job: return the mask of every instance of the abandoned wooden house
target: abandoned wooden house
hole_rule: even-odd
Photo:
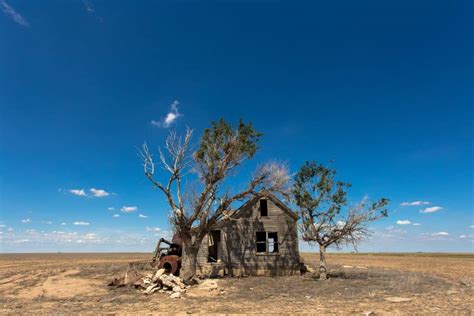
[[[223,223],[204,238],[197,257],[197,273],[203,275],[226,275],[235,276],[258,275],[290,275],[299,273],[301,267],[298,247],[297,226],[297,215],[281,201],[267,190],[262,190],[230,216],[230,220]],[[184,255],[183,268],[185,269],[187,263]]]

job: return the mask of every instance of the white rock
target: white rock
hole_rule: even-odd
[[[158,284],[151,284],[153,285],[148,286],[144,292],[146,294],[150,294],[155,292],[156,291],[160,289],[158,288],[160,288]]]
[[[171,294],[170,297],[171,298],[181,298],[181,293],[179,292],[175,292]]]
[[[414,300],[414,298],[395,297],[387,297],[383,299],[390,302],[398,303],[401,302],[406,302]]]
[[[157,270],[157,271],[153,277],[152,280],[154,282],[156,282],[161,276],[162,275],[164,274],[166,270],[164,268]]]

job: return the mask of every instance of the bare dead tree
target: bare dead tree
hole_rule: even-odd
[[[170,222],[183,241],[184,256],[188,259],[189,266],[185,267],[186,278],[195,275],[196,271],[197,255],[203,238],[218,224],[229,219],[229,214],[235,211],[238,206],[238,202],[242,202],[250,197],[262,188],[288,195],[286,185],[289,179],[287,168],[281,164],[269,163],[261,166],[256,170],[244,189],[240,190],[232,190],[226,181],[243,162],[252,158],[258,149],[258,144],[261,134],[255,131],[251,124],[246,124],[241,121],[236,128],[230,125],[222,119],[217,122],[212,122],[212,127],[205,130],[196,150],[192,150],[190,146],[193,131],[188,128],[183,139],[172,132],[165,141],[164,151],[159,150],[159,163],[167,173],[166,183],[161,182],[157,176],[155,162],[148,146],[144,144],[140,153],[143,161],[144,173],[154,186],[163,192],[171,209]],[[198,177],[197,185],[191,189],[184,190],[181,183],[190,174]]]
[[[311,162],[306,162],[297,173],[295,177],[292,191],[295,202],[298,207],[299,219],[299,230],[302,239],[310,244],[317,243],[319,247],[320,258],[319,271],[320,279],[327,279],[326,251],[327,247],[332,246],[338,248],[344,245],[352,245],[357,251],[357,244],[372,234],[366,225],[371,222],[387,216],[388,214],[385,207],[390,200],[382,198],[371,204],[365,198],[355,206],[347,209],[346,189],[350,184],[335,180],[336,170]]]

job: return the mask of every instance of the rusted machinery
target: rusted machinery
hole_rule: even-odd
[[[130,268],[143,270],[148,269],[159,269],[163,268],[169,271],[174,275],[178,276],[181,268],[182,247],[180,243],[179,238],[173,237],[173,243],[163,238],[160,238],[156,246],[153,256],[151,260],[139,261],[132,262],[129,264]],[[167,245],[167,247],[163,247],[163,244]]]
[[[181,266],[182,247],[179,244],[171,242],[163,238],[160,238],[155,249],[153,258],[152,263],[158,262],[158,268],[164,268],[170,272],[175,275],[179,275],[179,273]],[[162,243],[167,244],[169,247],[161,247]]]

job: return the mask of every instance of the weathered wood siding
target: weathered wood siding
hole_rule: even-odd
[[[267,199],[268,211],[268,216],[260,216],[259,205],[258,198],[253,204],[247,205],[247,209],[243,210],[241,216],[237,221],[229,223],[223,230],[223,253],[221,259],[230,275],[275,275],[290,274],[299,270],[300,263],[298,245],[296,226],[296,220],[272,202],[271,200]],[[256,244],[256,232],[274,232],[278,233],[278,237],[279,249],[278,253],[257,253]]]
[[[208,252],[209,240],[207,236],[203,239],[199,252],[197,262],[197,271],[202,274],[217,273],[216,270],[223,268],[226,274],[237,276],[242,275],[285,275],[299,273],[300,261],[298,246],[296,219],[263,195],[260,198],[267,199],[268,211],[268,216],[260,216],[259,203],[259,197],[241,209],[238,217],[224,224],[221,228],[221,238],[218,250],[219,264],[208,263]],[[256,232],[270,232],[276,232],[278,236],[278,253],[256,253]],[[183,269],[187,265],[184,255],[183,260]]]

